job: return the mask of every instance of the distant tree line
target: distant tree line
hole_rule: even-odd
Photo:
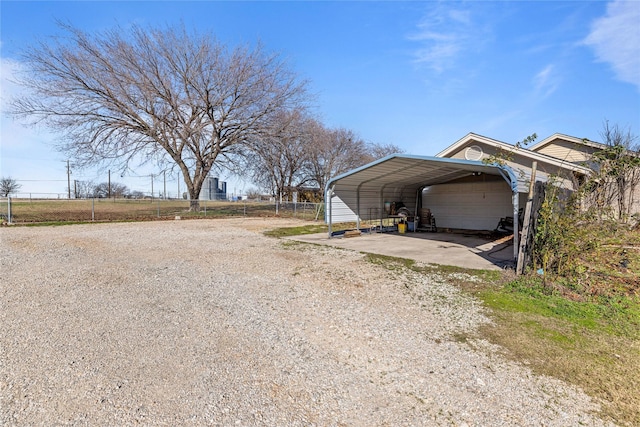
[[[120,183],[114,182],[109,183],[107,182],[96,184],[92,181],[81,181],[77,180],[73,182],[72,193],[76,199],[85,198],[133,198],[137,199],[146,197],[144,193],[140,191],[132,191],[125,185]]]

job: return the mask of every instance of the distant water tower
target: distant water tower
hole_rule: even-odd
[[[223,181],[219,181],[218,177],[207,177],[202,187],[200,195],[200,200],[227,200],[227,183]]]

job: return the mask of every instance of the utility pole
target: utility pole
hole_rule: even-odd
[[[71,197],[70,177],[71,172],[70,169],[70,162],[71,161],[67,160],[67,168],[68,186],[68,199],[72,198]]]
[[[110,170],[108,170],[108,194],[107,198],[109,199],[111,196],[111,177]]]
[[[154,189],[153,184],[154,176],[155,175],[151,174],[151,198],[153,201],[154,197]]]
[[[166,171],[163,171],[164,188],[163,191],[163,199],[167,200],[166,199]]]

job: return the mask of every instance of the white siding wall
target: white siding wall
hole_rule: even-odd
[[[536,150],[537,152],[565,161],[574,163],[587,162],[591,159],[593,154],[596,150],[595,148],[585,145],[559,139]]]
[[[380,190],[365,189],[361,189],[359,196],[360,220],[370,220],[374,221],[388,217],[384,211],[384,202],[401,202],[412,214],[415,213],[417,193],[415,189],[385,188],[381,197]],[[357,210],[358,204],[357,191],[353,189],[343,189],[342,191],[337,190],[331,200],[331,223],[352,222],[357,222]],[[329,222],[328,211],[325,220]]]
[[[494,230],[501,218],[507,216],[513,216],[512,192],[506,182],[496,181],[490,182],[443,184],[429,187],[423,191],[423,208],[428,208],[435,217],[438,228],[466,229],[473,230]]]
[[[336,195],[331,198],[330,205],[330,210],[326,209],[325,220],[327,222],[337,223],[346,222],[357,222],[357,216],[355,211],[351,209],[347,203],[349,203],[355,207],[355,199],[351,200],[348,193],[341,196],[346,199],[344,201],[340,196]]]

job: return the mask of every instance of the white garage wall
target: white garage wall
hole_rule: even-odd
[[[339,195],[335,194],[331,197],[330,205],[328,205],[325,214],[325,222],[330,223],[356,222],[358,218],[355,212],[349,206],[349,202],[352,206],[356,206],[355,197],[349,197],[349,193]]]
[[[331,200],[331,220],[333,223],[350,222],[355,222],[358,218],[357,211],[359,194],[359,219],[376,221],[386,217],[384,210],[384,202],[400,202],[413,214],[416,208],[416,201],[417,189],[405,189],[390,187],[383,190],[381,195],[380,189],[363,189],[359,190],[347,189],[346,190],[336,189]],[[327,215],[326,221],[330,220]]]
[[[467,229],[472,230],[492,230],[496,228],[501,217],[513,216],[512,192],[510,188],[505,181],[493,181],[489,182],[441,184],[429,187],[423,191],[423,209],[429,208],[436,219],[437,228]]]

